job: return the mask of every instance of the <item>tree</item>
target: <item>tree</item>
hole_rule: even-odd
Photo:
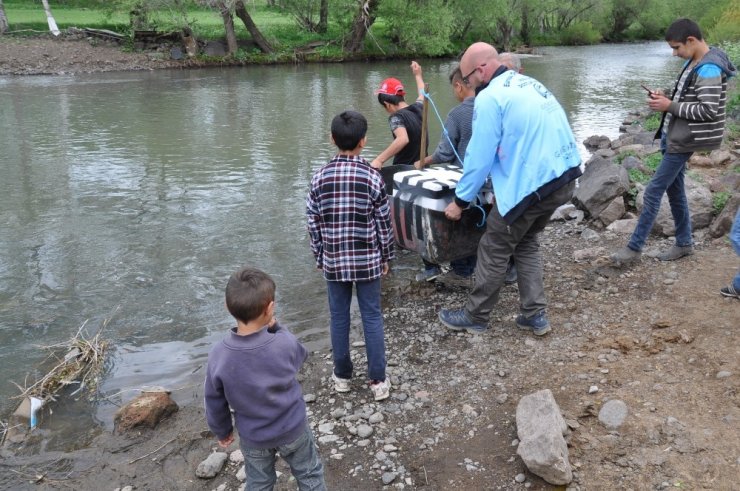
[[[350,53],[356,53],[362,50],[365,36],[375,21],[377,16],[376,12],[379,4],[379,0],[359,0],[358,4],[358,8],[350,31],[350,35],[344,45],[344,49]]]
[[[4,34],[8,29],[9,27],[6,15],[4,9],[3,0],[0,0],[0,35]]]
[[[227,42],[228,54],[233,56],[238,51],[238,47],[234,25],[233,16],[229,7],[224,1],[219,1],[216,5],[220,12],[224,24]]]
[[[235,4],[235,14],[241,19],[252,38],[263,53],[273,53],[273,48],[257,27],[247,10],[243,0],[237,0]]]

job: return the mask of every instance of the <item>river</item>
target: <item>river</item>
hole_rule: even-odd
[[[15,382],[22,386],[44,372],[45,347],[71,338],[83,324],[91,334],[101,328],[112,345],[99,391],[105,398],[95,404],[69,397],[53,405],[53,416],[45,415],[41,431],[48,436],[47,449],[66,448],[111,425],[112,412],[144,385],[166,385],[180,404],[193,403],[194,387],[201,383],[208,349],[232,324],[223,304],[223,290],[230,273],[247,262],[271,273],[277,282],[277,316],[312,350],[328,347],[328,317],[324,282],[315,269],[304,226],[304,199],[311,174],[334,154],[328,138],[331,117],[349,107],[361,111],[370,121],[366,157],[375,157],[391,140],[386,114],[373,95],[383,77],[397,76],[413,95],[413,79],[406,61],[391,62],[299,65],[0,78],[0,372],[0,420],[17,406]],[[653,87],[669,87],[680,65],[665,42],[540,49],[539,56],[523,58],[525,73],[543,82],[565,107],[578,141],[596,133],[616,138],[623,116],[646,100],[640,82]],[[443,118],[455,104],[447,82],[452,60],[420,60],[434,101]],[[396,266],[397,277],[411,277],[417,261],[408,260]],[[434,117],[430,124],[431,145],[437,143],[441,125]]]

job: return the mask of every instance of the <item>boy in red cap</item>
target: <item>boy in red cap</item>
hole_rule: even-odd
[[[373,168],[380,169],[387,160],[394,156],[393,164],[403,164],[412,165],[419,160],[421,144],[423,96],[420,92],[414,104],[408,105],[404,99],[406,93],[402,83],[397,78],[387,78],[381,83],[380,88],[376,91],[379,102],[389,114],[389,125],[395,140],[370,163]]]

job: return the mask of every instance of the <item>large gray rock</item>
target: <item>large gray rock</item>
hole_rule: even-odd
[[[568,449],[563,435],[567,430],[567,426],[561,414],[558,406],[550,390],[546,389],[523,397],[519,402],[516,413],[517,432],[520,441],[517,452],[529,470],[541,477],[551,484],[562,485],[568,484],[572,479],[572,471],[568,458]]]
[[[601,148],[607,148],[611,145],[611,140],[607,136],[603,135],[592,135],[583,141],[584,146],[589,150],[593,150]]]
[[[632,234],[637,225],[638,219],[621,219],[623,220],[618,220],[610,224],[606,229],[610,231],[619,234]]]
[[[587,212],[593,217],[597,217],[615,198],[620,197],[629,189],[629,178],[626,169],[605,159],[597,159],[587,166],[579,181],[579,187],[575,190],[573,201],[577,206]]]
[[[685,181],[686,192],[691,218],[691,222],[692,230],[698,230],[709,226],[713,218],[712,194],[706,186],[686,176]],[[666,193],[662,198],[659,212],[652,230],[653,233],[665,236],[671,236],[675,234],[675,226],[671,212],[669,203]],[[644,205],[644,190],[639,192],[636,201],[636,208],[641,212]]]
[[[625,208],[624,199],[622,196],[618,196],[599,214],[599,219],[605,227],[618,220],[622,218],[626,210]]]
[[[734,221],[735,216],[740,205],[740,194],[735,194],[727,201],[723,209],[712,222],[709,228],[709,233],[713,238],[721,237],[727,234],[730,230]]]

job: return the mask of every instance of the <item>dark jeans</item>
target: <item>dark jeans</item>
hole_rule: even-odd
[[[470,277],[475,270],[477,259],[477,255],[473,255],[461,259],[450,261],[450,265],[453,272],[461,276],[466,277]]]
[[[684,184],[686,163],[693,153],[665,153],[665,136],[661,141],[661,148],[663,155],[661,163],[645,189],[644,196],[644,204],[636,227],[628,244],[629,248],[635,251],[641,251],[653,226],[659,210],[663,194],[667,193],[672,214],[676,228],[675,237],[676,245],[682,247],[692,245],[690,214]]]
[[[353,287],[356,286],[357,298],[362,320],[368,363],[368,379],[385,381],[386,360],[385,355],[383,320],[381,308],[381,279],[368,281],[348,282],[327,281],[328,298],[331,318],[330,333],[334,366],[334,373],[338,378],[351,379],[353,372],[353,365],[350,355],[350,345],[349,341],[350,327],[350,309]]]
[[[736,214],[732,228],[730,234],[730,240],[737,255],[740,256],[740,207]],[[733,282],[733,287],[736,291],[740,292],[740,271],[738,271],[735,276]]]
[[[554,210],[571,199],[575,184],[574,180],[530,207],[512,224],[508,226],[494,205],[488,216],[486,230],[478,245],[475,287],[470,294],[465,309],[472,321],[484,325],[488,323],[490,313],[498,300],[500,290],[504,283],[510,257],[514,257],[518,273],[518,283],[521,313],[528,318],[545,309],[547,305],[544,292],[542,259],[537,234],[545,228]]]

